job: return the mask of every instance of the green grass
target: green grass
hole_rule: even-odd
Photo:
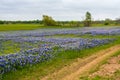
[[[31,30],[40,29],[44,29],[49,28],[47,29],[52,28],[77,28],[79,27],[65,26],[44,26],[41,24],[0,24],[0,31],[11,31],[24,30]],[[106,25],[100,24],[94,24],[91,26],[96,27],[105,27]],[[106,26],[120,26],[120,25],[108,25]],[[83,26],[82,25],[82,27],[83,27]]]
[[[44,26],[40,24],[0,24],[0,31],[11,31],[24,30],[31,30],[40,29],[44,29],[49,28],[47,29],[52,28],[74,28],[69,26],[68,27],[62,26]]]
[[[116,24],[118,25],[114,24],[105,25],[103,24],[92,24],[93,27],[105,27],[116,26],[120,26],[120,24]]]
[[[115,38],[115,39],[120,37],[119,35],[94,35],[86,34],[82,35],[78,34],[56,34],[58,35],[46,36],[44,37],[49,38],[87,38],[92,39],[96,38],[100,39],[109,38]]]
[[[22,30],[30,30],[39,29],[41,27],[40,24],[2,24],[4,25],[0,25],[0,31],[9,31]]]
[[[120,55],[120,51],[116,53],[112,56],[110,57],[114,57]]]
[[[36,43],[32,44],[34,43],[28,42],[22,42],[22,45],[20,42],[16,42],[9,40],[8,41],[4,41],[0,43],[1,44],[0,53],[0,57],[2,55],[13,54],[17,53],[18,51],[18,54],[21,50],[25,50],[41,47],[39,45],[46,43],[47,42],[44,42],[40,41]],[[47,43],[47,44],[51,44],[49,43]]]
[[[3,41],[1,44],[0,42],[1,46],[0,51],[0,55],[4,55],[18,52],[19,50],[20,52],[20,44],[16,43],[12,44],[14,43],[11,41]]]
[[[27,66],[21,69],[18,69],[18,70],[14,72],[10,72],[3,75],[3,80],[9,80],[7,79],[12,80],[22,80],[26,79],[30,80],[32,79],[36,80],[43,77],[44,76],[48,74],[52,73],[56,70],[58,70],[62,68],[67,65],[68,65],[73,62],[76,58],[83,58],[91,55],[95,53],[100,50],[102,50],[117,44],[120,44],[120,39],[118,40],[117,41],[110,44],[103,45],[98,47],[95,47],[90,49],[86,49],[81,51],[77,50],[69,50],[60,52],[60,54],[56,55],[57,56],[53,59],[49,61],[42,63],[41,63],[34,65],[30,66],[32,67],[28,66]]]

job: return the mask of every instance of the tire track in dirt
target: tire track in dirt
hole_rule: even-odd
[[[39,80],[79,80],[80,75],[81,75],[88,72],[93,68],[95,67],[93,66],[95,66],[99,63],[106,59],[107,58],[111,56],[115,53],[119,51],[120,51],[120,45],[115,45],[117,46],[114,46],[104,50],[102,50],[96,53],[95,54],[90,56],[86,58],[80,59],[76,59],[76,61],[69,65],[65,67],[60,70],[48,75],[45,77]]]

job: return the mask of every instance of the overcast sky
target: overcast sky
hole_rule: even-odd
[[[42,16],[43,14],[52,16],[55,20],[83,20],[86,12],[89,11],[91,13],[94,20],[99,20],[103,19],[108,18],[114,19],[120,17],[120,0],[0,0],[0,20],[31,20],[42,19]]]

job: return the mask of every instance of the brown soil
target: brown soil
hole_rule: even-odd
[[[111,56],[115,53],[119,51],[120,49],[120,45],[115,45],[117,46],[114,46],[110,48],[100,51],[93,55],[83,59],[76,59],[76,61],[69,65],[65,67],[60,70],[48,75],[45,77],[39,80],[79,80],[79,77],[84,74],[86,74],[99,63],[106,59],[107,58]],[[110,70],[112,66],[113,66],[117,66],[113,68],[118,69],[117,65],[114,64],[112,65],[111,66],[109,69]],[[115,61],[113,60],[113,63],[117,61]],[[113,70],[112,70],[113,72],[115,71]],[[111,60],[110,62],[112,62]]]
[[[102,77],[109,77],[114,76],[114,73],[118,70],[120,69],[120,55],[116,57],[112,57],[112,58],[108,60],[106,64],[102,65],[98,71],[90,75],[89,77],[101,76]]]

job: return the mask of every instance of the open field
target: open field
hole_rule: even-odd
[[[21,31],[20,27],[17,29],[15,28],[14,30],[20,30],[18,31],[4,31],[0,32],[0,71],[1,75],[0,75],[2,80],[17,80],[15,79],[22,80],[38,80],[43,79],[48,75],[55,72],[60,70],[66,66],[68,66],[73,63],[78,59],[84,60],[84,59],[93,55],[93,56],[98,52],[101,50],[109,48],[116,45],[120,44],[120,27],[95,27],[75,28],[61,28],[63,29],[55,28],[50,29],[48,28],[41,29],[37,28],[40,26],[36,25],[32,26],[31,29],[38,29],[36,30],[31,30],[27,29],[23,31]],[[7,30],[12,30],[8,28]],[[64,77],[67,74],[65,73]],[[28,26],[30,25],[26,25],[24,26]],[[61,80],[61,78],[57,79]]]
[[[0,31],[9,31],[22,30],[32,30],[37,29],[41,26],[38,24],[1,24],[0,27]]]
[[[1,0],[0,3],[0,80],[120,80],[120,5],[119,7],[120,0],[105,0],[104,2],[101,0]]]
[[[58,29],[62,28],[64,29],[65,28],[78,28],[83,27],[83,25],[79,27],[74,27],[76,26],[72,27],[74,26],[43,26],[43,24],[34,24],[30,23],[32,24],[0,24],[0,31],[13,31],[26,30],[33,30],[40,29],[44,29],[48,28],[49,29],[54,28],[52,29],[56,28],[60,28]],[[112,24],[110,25],[98,24],[94,24],[91,26],[98,27],[107,27],[112,26],[110,27],[115,26],[120,26],[119,24],[117,25]]]
[[[13,31],[26,30],[31,30],[42,29],[40,28],[44,29],[49,28],[47,29],[51,28],[49,29],[54,28],[72,28],[74,27],[66,26],[68,27],[62,26],[43,26],[43,24],[0,24],[0,31]]]

